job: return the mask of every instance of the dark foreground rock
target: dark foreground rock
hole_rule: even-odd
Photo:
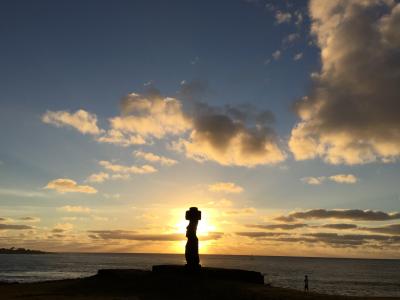
[[[34,299],[57,300],[72,299],[76,300],[91,299],[102,299],[107,300],[130,299],[159,300],[157,299],[192,300],[208,299],[215,300],[259,300],[263,299],[270,300],[300,300],[304,299],[317,300],[372,299],[376,300],[385,298],[364,298],[323,295],[267,286],[259,283],[240,282],[236,280],[222,279],[214,276],[213,270],[209,270],[204,274],[211,274],[210,279],[206,276],[193,276],[184,272],[176,274],[167,274],[165,267],[160,267],[155,272],[140,270],[100,270],[97,275],[91,277],[71,280],[65,280],[36,283],[12,284],[0,284],[0,300],[15,299]],[[230,273],[225,270],[222,274]]]
[[[263,275],[259,272],[236,269],[213,268],[209,267],[204,267],[197,269],[191,269],[185,266],[177,265],[157,265],[152,268],[153,273],[166,276],[166,277],[171,276],[179,277],[180,276],[189,276],[194,280],[198,279],[219,280],[224,280],[242,282],[260,284],[264,284],[264,279]]]

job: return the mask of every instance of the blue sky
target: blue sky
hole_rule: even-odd
[[[203,229],[204,234],[225,234],[209,240],[203,250],[212,253],[244,253],[275,254],[282,241],[274,240],[262,244],[250,234],[247,241],[235,249],[227,246],[236,232],[250,232],[249,224],[276,224],[276,217],[298,211],[354,209],[380,211],[390,215],[399,210],[398,123],[389,121],[400,93],[389,79],[372,86],[360,71],[352,70],[347,61],[364,67],[368,60],[354,53],[365,46],[360,33],[346,29],[358,13],[365,18],[366,33],[374,22],[382,28],[380,34],[395,46],[398,40],[391,30],[397,19],[399,5],[395,2],[363,5],[356,1],[352,4],[337,1],[325,7],[317,1],[120,1],[116,4],[108,1],[2,1],[0,12],[0,80],[1,84],[0,137],[0,211],[6,225],[17,223],[27,216],[35,218],[26,230],[2,230],[1,237],[5,245],[16,243],[38,248],[77,251],[180,252],[174,240],[167,246],[160,241],[134,237],[137,232],[150,235],[161,230],[166,234],[183,229],[178,211],[197,204],[211,216]],[[172,97],[174,119],[153,130],[146,126],[131,128],[129,117],[146,116],[157,122],[166,116],[152,111],[124,111],[121,100],[130,105],[146,102],[154,106],[168,102],[167,97]],[[372,68],[390,68],[394,79],[398,77],[398,53],[370,38],[376,49],[368,55],[393,59],[389,66],[376,60]],[[110,121],[121,117],[120,131],[127,136],[144,138],[144,142],[122,146],[115,142],[98,142],[116,128]],[[367,234],[359,228],[396,225],[396,217],[385,222],[351,219],[358,227],[349,231],[329,231],[344,239],[351,234]],[[340,244],[339,255],[378,257],[383,255],[365,248],[373,242],[367,240],[357,245]],[[298,253],[284,252],[290,255],[336,255],[335,243],[320,239],[321,248],[309,250],[305,239]],[[109,246],[107,238],[98,233],[93,248],[88,231],[123,230],[132,233],[132,239],[113,238],[114,247]],[[219,117],[229,121],[236,132],[222,149],[218,144],[227,134],[222,124],[212,127]],[[312,218],[307,228],[338,222],[343,219]],[[258,124],[254,118],[265,111],[274,116],[274,121]],[[383,257],[396,257],[395,242],[386,248]],[[332,25],[335,14],[346,16],[345,11],[351,12],[341,24]],[[246,119],[235,118],[226,106],[241,110]],[[377,111],[375,115],[357,105],[362,100]],[[351,51],[348,43],[335,49],[345,39],[355,42]],[[242,136],[252,139],[255,148],[243,152],[250,142]],[[384,104],[377,95],[383,90],[387,90]],[[81,120],[75,114],[79,109],[87,113]],[[204,112],[195,107],[199,102],[208,107]],[[141,168],[146,165],[145,169],[115,169],[120,166]],[[345,118],[346,105],[354,118]],[[91,175],[101,173],[104,178],[95,180]],[[312,235],[325,230],[308,229]],[[375,19],[369,17],[370,9],[376,12]],[[84,132],[83,126],[91,126],[91,132]],[[216,192],[210,187],[216,184],[221,188]],[[319,110],[321,100],[326,110]],[[28,236],[37,236],[35,243]],[[334,43],[326,42],[329,35]],[[312,117],[303,117],[303,111]]]

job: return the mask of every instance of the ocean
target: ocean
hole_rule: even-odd
[[[274,286],[303,290],[304,275],[308,275],[310,291],[333,294],[364,296],[400,297],[400,260],[347,259],[335,258],[274,257],[264,256],[207,255],[201,255],[201,265],[206,266],[229,268],[237,268],[258,271],[264,274],[266,283],[270,283]],[[94,275],[98,269],[111,268],[127,268],[150,269],[152,265],[161,264],[185,264],[184,255],[162,254],[112,254],[58,253],[54,254],[28,255],[22,254],[0,254],[0,281],[31,282],[49,280],[84,277]]]

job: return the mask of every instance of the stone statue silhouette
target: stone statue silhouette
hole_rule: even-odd
[[[187,263],[187,267],[191,269],[196,269],[201,267],[199,263],[200,262],[198,250],[198,239],[196,234],[198,222],[201,218],[201,211],[198,210],[197,207],[192,207],[186,212],[185,219],[189,220],[189,224],[186,229],[187,229],[186,233],[187,241],[185,249],[185,256]]]

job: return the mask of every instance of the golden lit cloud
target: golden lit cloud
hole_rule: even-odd
[[[103,182],[108,179],[110,177],[108,173],[102,172],[98,172],[100,173],[95,173],[90,175],[86,180],[88,182],[99,183]]]
[[[97,141],[101,143],[108,143],[122,146],[123,147],[127,147],[133,145],[141,145],[146,144],[145,140],[142,136],[138,135],[127,135],[123,133],[119,130],[113,129],[108,129],[105,135],[97,137]]]
[[[29,217],[22,217],[18,219],[20,221],[30,223],[37,223],[41,221],[41,219],[37,217],[33,217],[27,216]]]
[[[70,223],[59,223],[55,225],[52,231],[54,233],[59,233],[72,230],[74,227],[74,225]]]
[[[248,207],[244,208],[232,209],[225,212],[223,213],[226,215],[236,216],[251,215],[256,213],[256,209],[252,207]]]
[[[313,185],[319,185],[328,180],[331,181],[338,183],[352,184],[357,183],[358,179],[355,175],[351,174],[337,174],[335,175],[327,176],[311,177],[307,177],[301,178],[301,181],[308,184]]]
[[[67,206],[60,207],[59,210],[72,213],[87,213],[91,212],[91,209],[87,207],[79,206],[75,206],[65,205]]]
[[[98,135],[103,132],[97,125],[97,116],[88,112],[81,109],[73,113],[66,111],[47,111],[42,117],[42,121],[45,123],[54,125],[57,127],[71,127],[75,129],[84,134]]]
[[[120,133],[135,137],[135,140],[147,140],[153,138],[160,139],[167,135],[176,135],[181,134],[188,130],[191,126],[190,121],[184,114],[182,110],[181,102],[174,98],[164,98],[159,95],[149,95],[145,96],[133,93],[131,93],[122,100],[122,115],[115,117],[109,119],[111,129]]]
[[[65,178],[60,178],[51,181],[43,188],[47,189],[51,189],[56,191],[60,193],[68,193],[72,192],[77,193],[82,193],[93,194],[98,193],[96,189],[88,185],[78,185],[74,180]]]
[[[223,148],[217,147],[213,144],[213,141],[208,133],[204,132],[193,131],[189,139],[180,139],[180,141],[172,145],[173,149],[184,152],[186,156],[200,162],[208,160],[215,161],[222,165],[232,165],[250,167],[258,165],[279,163],[285,159],[285,155],[274,141],[266,139],[263,139],[259,141],[251,134],[244,132],[236,133],[229,138]]]
[[[99,164],[106,169],[113,172],[123,174],[145,174],[154,173],[158,171],[157,169],[150,165],[134,166],[136,165],[128,166],[117,164],[115,164],[109,161],[100,161]]]
[[[339,174],[331,176],[330,175],[329,179],[338,183],[342,183],[353,184],[357,182],[359,180],[354,175],[350,174]]]
[[[137,150],[138,151],[134,151],[132,154],[136,157],[142,158],[147,161],[152,162],[160,163],[162,165],[171,166],[177,164],[177,161],[163,156],[157,155],[153,153],[149,152],[145,152]]]
[[[307,177],[301,178],[301,182],[302,181],[305,183],[312,185],[320,185],[325,179],[325,177],[323,176],[319,177]]]
[[[319,157],[331,164],[362,164],[379,160],[383,162],[391,162],[400,156],[400,120],[398,116],[399,106],[398,96],[400,92],[400,75],[399,71],[400,56],[397,50],[400,46],[400,37],[398,30],[400,15],[400,4],[393,1],[366,1],[362,0],[346,1],[333,0],[328,2],[312,0],[308,6],[312,23],[311,28],[321,52],[322,67],[320,72],[312,76],[314,84],[309,97],[305,97],[296,103],[297,113],[301,120],[292,130],[289,145],[297,161]],[[371,9],[376,9],[378,13],[371,15]]]
[[[239,193],[243,192],[243,188],[242,187],[235,184],[236,183],[228,182],[218,182],[208,186],[209,191],[215,192],[234,193]]]

